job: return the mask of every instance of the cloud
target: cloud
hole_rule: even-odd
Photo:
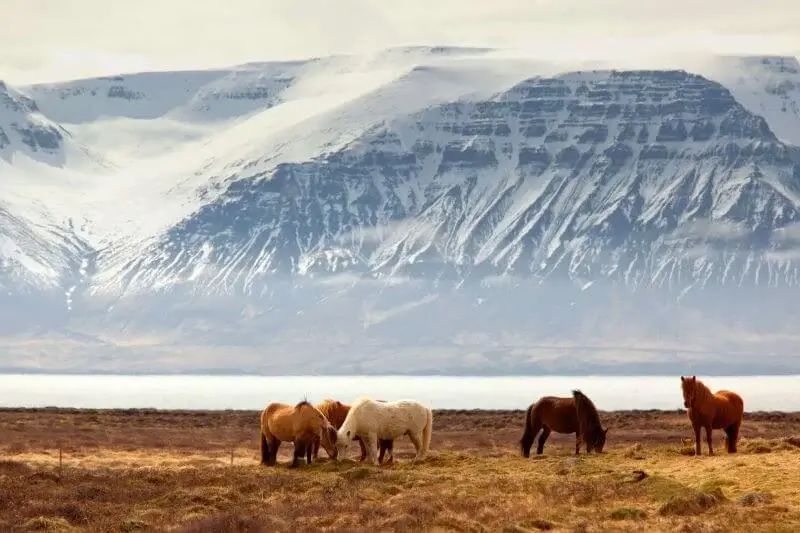
[[[563,0],[559,3],[540,0],[496,0],[489,2],[407,0],[401,4],[363,0],[280,2],[273,0],[228,0],[224,4],[216,2],[141,0],[133,4],[95,0],[48,1],[44,0],[5,0],[4,11],[12,15],[0,19],[0,76],[15,84],[150,69],[206,68],[252,61],[287,59],[343,53],[369,53],[383,48],[421,44],[510,48],[551,59],[575,60],[641,57],[646,54],[663,56],[700,51],[713,53],[800,54],[800,13],[794,0],[710,0],[702,3],[674,0],[667,8],[656,0]]]
[[[696,219],[682,224],[672,232],[671,238],[677,241],[690,239],[736,240],[751,233],[741,224],[729,221],[702,219]]]
[[[800,223],[795,223],[775,230],[772,234],[771,240],[776,243],[780,243],[787,242],[792,243],[800,241]]]
[[[373,246],[381,244],[389,244],[394,245],[407,239],[429,241],[435,236],[436,226],[425,218],[415,218],[395,221],[370,227],[359,227],[336,238],[336,242],[345,245],[355,242],[367,246]]]

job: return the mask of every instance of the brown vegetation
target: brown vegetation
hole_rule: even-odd
[[[323,460],[290,471],[291,447],[279,457],[279,468],[260,467],[258,454],[259,412],[231,411],[214,412],[25,410],[0,410],[0,531],[183,531],[188,532],[341,531],[800,531],[800,441],[786,437],[800,434],[800,414],[746,413],[738,454],[694,457],[693,432],[684,412],[600,412],[604,426],[611,428],[604,454],[573,456],[574,436],[553,434],[544,455],[524,460],[518,447],[525,411],[436,411],[431,454],[422,464],[409,464],[414,449],[405,438],[395,442],[397,460],[392,466],[374,467],[350,461]],[[64,463],[59,469],[59,443]]]

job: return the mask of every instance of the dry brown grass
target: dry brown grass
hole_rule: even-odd
[[[351,461],[334,462],[326,460],[294,470],[287,469],[289,446],[285,444],[278,468],[260,467],[257,457],[258,413],[184,413],[145,411],[0,410],[0,531],[182,531],[187,532],[356,531],[795,531],[800,530],[800,447],[783,436],[800,434],[800,415],[748,414],[738,455],[725,454],[719,434],[716,441],[720,453],[714,457],[685,455],[692,445],[681,442],[692,433],[685,416],[678,413],[602,413],[603,422],[611,427],[606,454],[575,457],[570,454],[574,437],[553,435],[542,456],[525,460],[515,446],[521,431],[523,412],[436,412],[431,456],[421,464],[408,463],[413,451],[406,441],[396,443],[397,462],[390,467],[370,467]],[[64,450],[63,468],[58,467],[58,441]],[[234,465],[230,465],[230,447],[234,446]]]

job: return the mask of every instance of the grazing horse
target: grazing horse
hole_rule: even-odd
[[[282,403],[271,403],[262,411],[260,419],[261,427],[260,445],[261,457],[261,464],[272,466],[276,464],[278,450],[282,442],[294,442],[294,452],[291,467],[296,467],[299,459],[305,455],[307,464],[311,463],[312,449],[316,441],[320,441],[331,458],[338,459],[338,451],[336,446],[337,436],[336,430],[319,410],[307,401],[303,400],[294,406]]]
[[[563,397],[545,396],[529,406],[527,410],[524,430],[520,443],[521,450],[524,457],[530,457],[530,451],[537,435],[541,431],[537,445],[537,454],[542,454],[545,443],[552,431],[563,434],[576,434],[575,450],[577,456],[580,452],[581,442],[586,442],[587,453],[593,451],[602,452],[606,439],[607,429],[602,428],[596,409],[590,400],[579,391],[573,391],[573,397]]]
[[[326,417],[333,426],[338,430],[342,425],[350,409],[350,405],[331,399],[326,399],[316,406]],[[378,439],[379,453],[378,463],[382,463],[387,449],[390,453],[390,457],[386,464],[393,462],[393,441],[385,439]],[[361,451],[359,462],[363,462],[367,456],[366,448],[362,439],[357,436],[354,440],[358,441]],[[313,450],[313,457],[317,459],[320,441],[316,441]]]
[[[416,450],[415,461],[424,459],[430,447],[433,418],[432,410],[424,405],[413,400],[403,400],[388,402],[382,402],[366,398],[360,398],[351,407],[338,433],[337,445],[340,454],[345,453],[350,442],[359,436],[364,442],[369,460],[372,464],[377,465],[376,448],[376,440],[381,439],[392,441],[407,434]],[[389,449],[389,462],[393,461],[393,451]]]
[[[685,406],[695,434],[695,450],[697,456],[701,455],[701,444],[700,439],[701,429],[705,428],[707,440],[709,455],[713,455],[712,436],[712,429],[723,429],[726,435],[727,453],[735,453],[744,411],[743,401],[740,395],[732,391],[722,390],[712,393],[708,387],[694,376],[690,378],[681,376],[681,387]]]
[[[573,394],[578,422],[578,432],[575,436],[580,438],[585,443],[587,453],[594,451],[601,453],[605,444],[608,429],[602,427],[596,407],[590,399],[579,390],[573,390]]]

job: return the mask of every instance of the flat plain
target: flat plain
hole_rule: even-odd
[[[715,456],[693,457],[692,432],[685,413],[674,411],[600,412],[603,425],[610,428],[605,453],[574,457],[574,436],[552,434],[542,456],[522,457],[517,444],[522,432],[525,411],[435,411],[431,453],[425,461],[412,465],[413,448],[407,438],[397,441],[394,465],[377,467],[357,463],[358,446],[352,446],[348,458],[335,463],[321,449],[318,463],[288,469],[291,444],[283,444],[277,467],[260,467],[258,460],[258,411],[77,410],[51,409],[0,409],[0,531],[122,531],[238,532],[307,531],[349,532],[370,531],[662,531],[667,532],[800,531],[800,413],[746,413],[738,454],[726,454],[721,431],[715,433]]]

